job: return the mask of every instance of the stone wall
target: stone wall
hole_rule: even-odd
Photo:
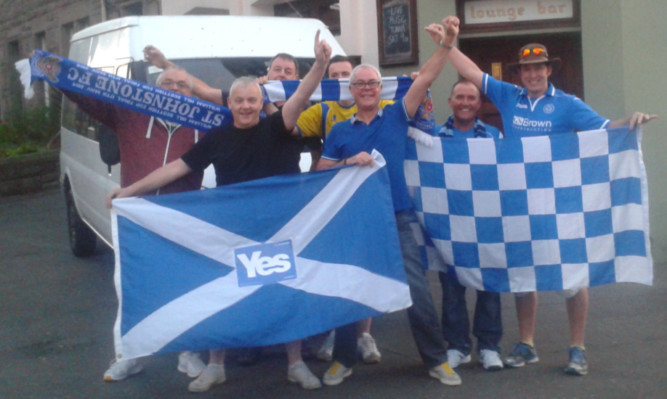
[[[15,107],[21,108],[22,101],[22,89],[13,62],[28,57],[31,51],[38,48],[63,56],[68,56],[70,37],[76,32],[107,19],[112,19],[128,15],[152,15],[159,14],[161,1],[151,0],[14,0],[1,2],[2,8],[0,15],[0,117],[8,117],[10,111]],[[24,105],[30,106],[45,103],[49,96],[45,95],[45,88],[43,82],[35,82],[35,97]]]
[[[29,107],[33,105],[44,104],[46,100],[44,83],[38,82],[34,85],[35,93],[33,100],[22,105],[22,89],[18,80],[18,76],[14,69],[14,62],[20,59],[28,57],[31,51],[38,48],[62,55],[67,55],[71,34],[89,25],[100,21],[101,7],[102,3],[98,0],[24,0],[20,1],[4,1],[0,21],[0,88],[0,114],[7,118],[12,110],[20,110],[25,104]]]
[[[3,159],[0,159],[0,196],[16,195],[30,193],[40,191],[49,188],[57,187],[59,174],[59,151],[48,151],[42,153],[30,154],[22,156]]]

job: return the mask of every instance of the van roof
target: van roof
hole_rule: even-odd
[[[345,53],[326,26],[320,20],[303,18],[242,16],[132,16],[106,21],[84,29],[73,35],[72,42],[105,33],[129,29],[129,54],[123,55],[137,60],[143,58],[142,51],[145,45],[151,44],[157,47],[170,59],[221,57],[271,57],[280,52],[288,53],[299,58],[313,58],[314,39],[316,30],[321,29],[320,38],[326,40],[331,46],[333,55]]]

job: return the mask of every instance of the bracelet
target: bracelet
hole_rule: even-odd
[[[440,46],[444,47],[449,50],[450,50],[454,47],[452,45],[448,45],[444,43],[445,42],[441,40],[439,43]]]
[[[343,165],[347,165],[347,159],[349,158],[345,158],[343,162]]]

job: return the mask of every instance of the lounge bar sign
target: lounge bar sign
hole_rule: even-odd
[[[534,21],[572,18],[574,14],[573,0],[471,0],[464,3],[464,12],[465,24],[469,25],[486,24],[508,23],[524,21]]]

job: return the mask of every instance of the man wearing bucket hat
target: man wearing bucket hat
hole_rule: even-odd
[[[626,118],[613,121],[600,116],[580,99],[556,89],[549,81],[552,71],[561,61],[557,58],[550,58],[545,45],[534,43],[521,47],[518,62],[507,67],[518,74],[523,87],[500,81],[485,73],[471,60],[456,48],[452,48],[449,54],[449,60],[461,75],[475,84],[497,106],[502,118],[505,137],[518,137],[559,134],[588,130],[619,127],[629,125],[631,129],[658,117],[654,115],[637,112]],[[565,292],[570,334],[569,362],[564,371],[572,375],[584,375],[588,373],[584,344],[585,330],[588,308],[588,291],[586,287],[576,290],[569,290]],[[534,363],[539,360],[533,344],[537,306],[537,294],[533,292],[514,295],[519,325],[520,340],[505,361],[507,367],[521,367],[528,363]],[[448,35],[458,35],[459,21],[457,17],[451,16],[442,20]]]

